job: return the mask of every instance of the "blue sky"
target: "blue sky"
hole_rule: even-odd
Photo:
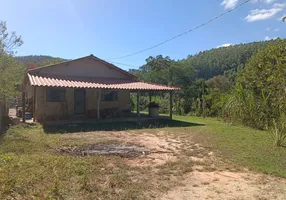
[[[1,0],[0,20],[7,22],[9,31],[14,31],[23,38],[24,44],[18,50],[18,55],[49,55],[68,59],[72,59],[92,54],[106,60],[135,52],[149,47],[201,24],[244,1],[244,0],[145,0],[52,0],[45,1],[33,0],[21,1],[17,0]],[[222,45],[244,43],[255,41],[261,41],[286,36],[286,23],[282,23],[280,19],[286,12],[286,0],[254,0],[237,10],[202,28],[149,51],[134,56],[112,61],[129,64],[137,68],[145,63],[145,59],[149,56],[155,56],[159,54],[169,56],[173,59],[181,59],[187,56]],[[133,68],[117,64],[116,65],[124,69]]]

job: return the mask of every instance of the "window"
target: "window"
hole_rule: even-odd
[[[47,102],[64,102],[66,99],[66,90],[63,88],[47,88]]]
[[[101,99],[103,101],[117,101],[118,99],[118,92],[116,91],[107,91],[103,93]]]

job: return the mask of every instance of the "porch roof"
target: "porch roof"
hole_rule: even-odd
[[[29,72],[28,71],[27,75],[31,85],[34,86],[58,87],[81,88],[95,88],[104,89],[127,90],[142,90],[149,91],[147,90],[166,91],[173,91],[180,90],[180,88],[150,83],[142,82],[134,80],[130,80],[114,78],[104,78],[80,76],[71,76],[49,75],[40,75]]]

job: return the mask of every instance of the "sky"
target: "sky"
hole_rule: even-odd
[[[282,16],[286,16],[286,0],[253,0],[236,10],[201,28],[146,52],[121,59],[112,59],[142,50],[166,40],[195,27],[236,6],[246,0],[40,0],[0,0],[1,9],[0,16],[0,21],[6,21],[9,32],[15,31],[17,35],[21,35],[24,43],[17,51],[17,56],[32,55],[47,55],[69,59],[74,59],[92,54],[102,59],[112,62],[123,69],[136,68],[145,64],[145,60],[150,56],[163,55],[176,60],[185,58],[201,51],[236,44],[268,40],[278,37],[286,38],[286,24],[281,21]]]

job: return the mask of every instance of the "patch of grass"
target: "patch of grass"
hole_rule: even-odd
[[[183,148],[177,154],[176,162],[170,162],[158,167],[132,167],[128,165],[125,159],[115,156],[75,156],[55,153],[55,149],[65,146],[80,146],[95,143],[113,142],[104,131],[100,132],[64,134],[64,130],[71,133],[78,130],[91,131],[97,125],[85,125],[78,127],[74,130],[70,127],[57,127],[47,134],[47,129],[39,125],[34,126],[23,124],[11,127],[0,140],[0,195],[2,199],[140,199],[154,199],[158,197],[158,192],[164,192],[179,184],[186,173],[191,172],[195,163],[190,158],[193,154],[197,155],[205,153],[200,150],[188,149],[196,142],[202,144],[207,151],[219,152],[222,157],[235,163],[257,171],[275,175],[286,178],[286,148],[278,148],[273,145],[271,133],[263,131],[259,131],[240,126],[231,126],[211,118],[185,117],[175,116],[176,121],[171,125],[158,126],[153,128],[130,130],[139,134],[143,132],[158,135],[163,130],[166,137],[180,138]],[[108,127],[106,123],[103,127]],[[133,125],[127,127],[131,129]]]
[[[279,148],[275,146],[271,133],[267,131],[262,131],[238,125],[235,126],[223,123],[223,122],[213,118],[202,118],[190,116],[187,117],[183,116],[175,116],[176,120],[201,124],[205,124],[205,126],[187,127],[184,131],[172,130],[183,137],[188,137],[191,133],[193,136],[193,140],[215,151],[218,151],[222,157],[235,163],[256,171],[274,175],[282,177],[286,177],[286,148],[281,147]]]
[[[153,168],[147,167],[132,167],[127,165],[124,159],[117,156],[101,156],[97,155],[89,156],[75,156],[58,153],[54,150],[64,146],[79,146],[91,143],[103,142],[110,143],[111,141],[104,138],[105,132],[97,132],[93,134],[88,133],[84,136],[81,136],[85,133],[63,134],[61,133],[47,134],[41,125],[32,126],[24,124],[20,124],[9,129],[1,140],[0,151],[0,196],[4,199],[106,199],[148,199],[157,198],[157,191],[165,191],[179,182],[176,178],[170,180],[169,176],[181,176],[189,170],[188,163],[179,159],[177,163],[171,163],[161,166],[158,173]],[[164,173],[164,179],[160,176]],[[148,129],[143,130],[148,132]]]
[[[68,198],[79,199],[145,199],[143,192],[148,185],[144,186],[144,180],[140,180],[134,183],[131,179],[133,175],[129,173],[137,169],[131,169],[120,158],[109,156],[108,157],[96,156],[85,157],[64,155],[54,153],[51,149],[59,147],[64,137],[62,134],[55,134],[49,135],[45,134],[41,126],[31,126],[20,124],[9,129],[2,139],[0,147],[0,193],[1,199],[33,199],[37,198],[44,199],[64,199]],[[113,167],[107,167],[111,162]]]

